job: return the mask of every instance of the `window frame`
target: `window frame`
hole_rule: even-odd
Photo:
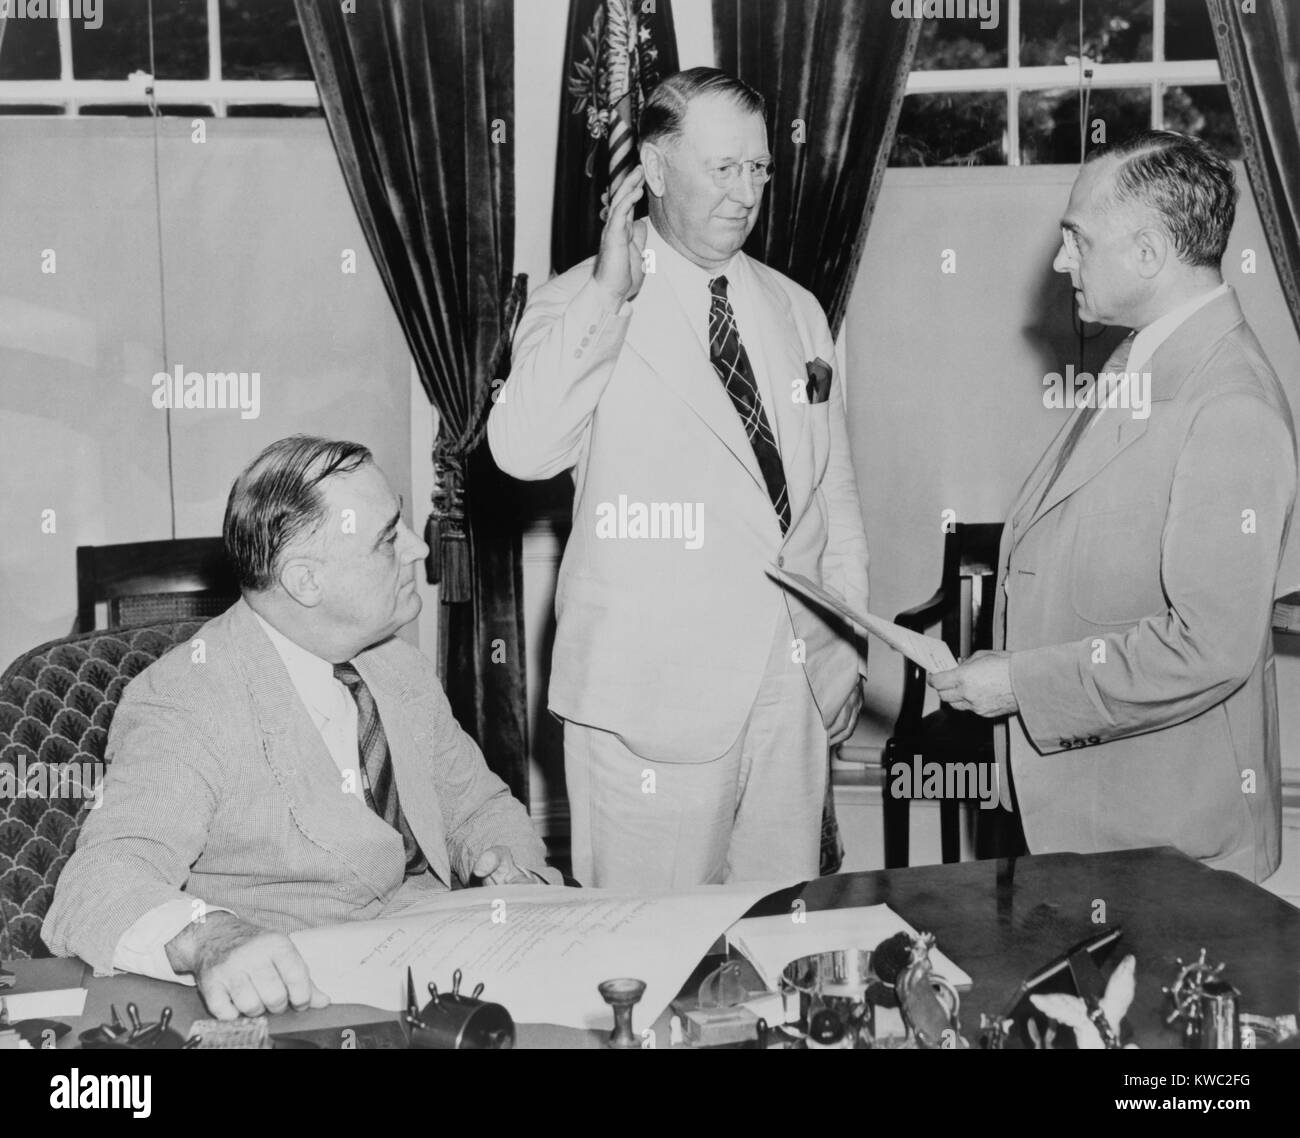
[[[1001,92],[1007,100],[1006,167],[1021,167],[1019,94],[1026,91],[1062,88],[1083,88],[1085,64],[1082,60],[1077,65],[1021,66],[1019,60],[1020,0],[1004,0],[1008,39],[1006,67],[939,70],[913,70],[909,73],[904,97],[918,94]],[[1168,87],[1225,85],[1218,60],[1164,61],[1166,0],[1152,0],[1152,61],[1121,63],[1088,63],[1092,73],[1089,86],[1091,90],[1148,87],[1151,95],[1151,125],[1155,130],[1164,128],[1164,94]]]
[[[8,105],[61,107],[63,113],[48,118],[78,118],[82,107],[110,104],[151,105],[148,90],[151,85],[154,105],[205,104],[212,107],[214,117],[225,118],[230,106],[273,105],[321,107],[315,80],[257,80],[220,78],[222,71],[220,0],[206,0],[208,47],[208,79],[153,79],[150,85],[132,80],[75,79],[72,69],[72,6],[60,6],[57,21],[61,73],[58,79],[21,80],[0,80],[0,118]]]

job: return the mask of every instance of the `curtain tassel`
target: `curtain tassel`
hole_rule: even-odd
[[[430,551],[426,563],[427,582],[440,586],[440,601],[444,604],[464,603],[472,597],[469,549],[465,525],[463,493],[463,470],[460,457],[436,447],[433,456],[437,489],[433,496],[433,508],[425,527],[425,539]]]

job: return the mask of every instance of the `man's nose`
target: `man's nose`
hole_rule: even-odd
[[[759,191],[755,183],[754,173],[751,168],[742,166],[738,177],[733,185],[730,196],[736,201],[748,208],[752,208],[758,199]]]
[[[426,542],[403,522],[402,527],[404,534],[404,562],[409,563],[413,561],[425,559],[429,555],[430,549]]]
[[[1053,269],[1060,273],[1069,273],[1074,266],[1073,260],[1068,251],[1064,243],[1062,243],[1058,250],[1053,263]]]

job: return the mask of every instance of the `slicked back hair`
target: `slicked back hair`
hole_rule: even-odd
[[[1106,156],[1119,160],[1108,191],[1111,205],[1139,204],[1147,207],[1156,215],[1167,232],[1181,261],[1189,265],[1219,268],[1230,237],[1239,192],[1232,166],[1204,141],[1173,131],[1144,131],[1121,142],[1089,152],[1088,164]]]
[[[641,111],[638,124],[639,142],[667,142],[681,135],[687,107],[692,100],[705,95],[723,96],[731,99],[743,110],[765,118],[765,100],[756,90],[742,81],[715,68],[697,67],[669,75],[654,88]]]
[[[319,487],[331,475],[351,473],[374,458],[370,450],[361,444],[296,434],[268,445],[237,477],[228,497],[223,526],[224,547],[242,588],[256,592],[270,588],[277,579],[280,559],[287,545],[301,535],[315,531],[326,519],[326,508]]]

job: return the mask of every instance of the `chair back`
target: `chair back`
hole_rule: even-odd
[[[225,611],[241,594],[220,537],[211,537],[96,546],[77,547],[78,611],[74,632],[86,632],[95,628],[95,605],[106,602],[108,611],[107,628],[130,627],[192,619],[206,620]]]
[[[943,573],[941,586],[953,600],[941,619],[942,637],[957,658],[962,659],[976,651],[991,649],[993,641],[993,618],[1002,523],[957,523],[945,538]]]
[[[176,644],[189,640],[202,624],[188,621],[86,633],[48,642],[21,655],[0,677],[0,914],[0,960],[49,955],[39,935],[59,875],[75,847],[80,828],[106,770],[105,747],[113,714],[128,682]]]

